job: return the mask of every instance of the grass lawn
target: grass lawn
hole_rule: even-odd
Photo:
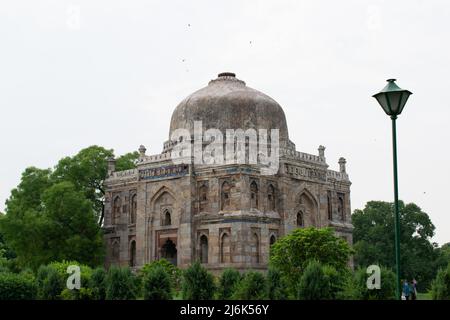
[[[417,293],[417,300],[431,300],[431,293]]]

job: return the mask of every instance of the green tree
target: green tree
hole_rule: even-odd
[[[61,182],[50,187],[43,195],[43,203],[45,206],[45,215],[47,230],[48,240],[46,244],[49,248],[48,254],[52,259],[57,261],[68,260],[75,260],[82,264],[87,264],[93,266],[99,265],[103,260],[103,243],[101,229],[97,224],[92,211],[91,203],[78,191],[74,187],[70,182]]]
[[[114,156],[113,151],[95,145],[81,150],[75,156],[62,158],[56,166],[52,176],[55,181],[69,181],[73,183],[78,190],[83,192],[87,199],[91,200],[93,207],[93,211],[100,225],[102,224],[104,215],[104,193],[103,182],[107,174],[107,163],[108,159]],[[116,171],[125,170],[135,168],[137,159],[139,155],[137,152],[132,152],[116,158]]]
[[[167,260],[163,258],[151,262],[146,264],[141,268],[140,273],[141,277],[143,277],[154,268],[159,267],[161,267],[166,271],[170,278],[172,288],[178,290],[181,280],[181,270]]]
[[[167,300],[171,299],[172,286],[172,282],[170,276],[164,267],[157,265],[149,270],[143,277],[143,284],[144,300]]]
[[[399,204],[400,220],[400,235],[402,278],[418,280],[418,286],[419,290],[427,289],[431,280],[435,277],[437,268],[436,264],[439,256],[439,251],[436,244],[431,242],[435,228],[428,215],[413,203],[405,205],[401,200]],[[393,203],[378,201],[372,201],[367,203],[363,210],[355,210],[352,216],[352,222],[354,226],[353,236],[356,265],[362,267],[374,264],[382,265],[395,270],[394,225],[394,218]]]
[[[50,266],[41,265],[38,270],[36,279],[37,287],[37,295],[39,299],[44,300],[57,300],[61,299],[61,293],[63,290],[65,285],[64,280],[60,275],[56,269]]]
[[[284,300],[288,299],[288,287],[286,282],[284,278],[279,270],[273,268],[269,268],[267,275],[267,295],[270,300]]]
[[[136,151],[132,152],[130,152],[123,155],[122,155],[116,159],[116,171],[121,171],[136,168],[138,157],[139,159],[139,153]]]
[[[100,267],[93,270],[89,283],[89,286],[92,290],[93,295],[93,299],[98,300],[105,300],[106,296],[106,274],[107,276],[105,269],[101,267]]]
[[[333,267],[327,265],[323,265],[317,261],[314,260],[310,261],[302,275],[299,282],[298,287],[297,297],[302,300],[330,300],[337,299],[343,289],[346,277],[347,277],[351,274],[347,272],[339,272]]]
[[[69,182],[62,182],[51,186],[42,193],[39,205],[24,212],[18,211],[11,211],[0,221],[0,225],[4,235],[17,254],[22,264],[36,269],[41,265],[49,263],[50,261],[75,260],[85,264],[94,265],[99,264],[102,260],[103,247],[101,231],[95,220],[90,202]]]
[[[131,300],[136,299],[139,289],[137,285],[137,281],[129,268],[125,267],[122,268],[113,266],[109,270],[106,277],[106,300]]]
[[[195,262],[185,270],[183,274],[182,287],[182,293],[183,299],[188,300],[209,300],[213,298],[215,290],[214,279],[211,273],[210,273],[198,262]]]
[[[263,274],[259,272],[251,271],[247,271],[244,275],[242,279],[239,283],[233,298],[243,300],[262,300],[267,298],[267,293],[266,280]]]
[[[442,269],[439,270],[436,277],[433,281],[431,287],[431,292],[433,301],[434,300],[450,300],[450,263],[446,268]]]
[[[41,198],[45,190],[51,185],[50,176],[50,170],[43,170],[32,167],[25,169],[22,175],[21,180],[17,188],[13,189],[9,198],[6,202],[6,214],[0,218],[0,231],[5,242],[17,255],[18,262],[22,265],[30,265],[36,260],[35,255],[42,249],[42,239],[45,235],[42,227],[44,223],[42,217],[44,209]],[[39,266],[40,262],[34,265]]]
[[[19,185],[11,191],[11,195],[6,202],[6,214],[0,216],[0,249],[6,249],[3,254],[9,261],[10,269],[17,269],[16,265],[37,269],[41,265],[57,260],[76,260],[93,266],[98,264],[102,259],[102,244],[100,227],[103,217],[103,205],[104,191],[102,185],[107,173],[107,159],[113,155],[113,151],[97,146],[92,146],[82,150],[73,157],[65,157],[59,161],[54,170],[29,167],[23,173]],[[134,169],[138,155],[137,151],[123,155],[117,159],[117,170]]]
[[[16,258],[16,255],[14,251],[6,244],[3,234],[0,231],[0,259],[4,257],[5,261],[10,260],[12,260]],[[0,220],[6,216],[4,214],[0,212]]]
[[[238,284],[241,278],[241,275],[236,269],[228,268],[222,272],[219,282],[218,289],[218,298],[222,300],[230,299],[235,291]]]
[[[303,273],[300,279],[298,286],[298,293],[297,297],[302,300],[319,300],[328,299],[330,294],[329,289],[329,284],[324,272],[322,266],[319,262],[315,261],[310,261]]]
[[[449,263],[450,265],[450,243],[446,243],[437,249],[438,251],[438,257],[436,261],[436,269],[445,268]]]
[[[290,294],[296,295],[299,280],[310,261],[315,260],[322,264],[331,266],[338,270],[346,270],[348,262],[353,251],[345,240],[335,236],[332,228],[322,228],[320,229],[311,227],[309,228],[300,228],[280,239],[271,246],[270,257],[270,266],[277,269],[286,280],[289,286]]]

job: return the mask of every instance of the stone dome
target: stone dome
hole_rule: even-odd
[[[288,132],[285,115],[280,105],[274,100],[268,96],[256,90],[246,86],[245,82],[236,78],[235,74],[226,72],[219,74],[217,79],[211,80],[207,86],[195,92],[183,100],[176,108],[172,115],[170,127],[169,140],[172,133],[175,129],[182,128],[188,129],[193,136],[194,121],[202,121],[204,131],[211,128],[219,129],[225,135],[227,129],[241,129],[246,130],[250,128],[257,129],[267,129],[269,134],[271,129],[279,129],[280,144],[289,142]]]

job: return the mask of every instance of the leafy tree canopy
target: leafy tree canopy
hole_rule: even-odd
[[[317,228],[312,227],[308,228],[298,228],[288,235],[280,239],[272,245],[270,255],[270,265],[279,270],[290,286],[290,291],[297,291],[296,286],[299,282],[301,276],[310,261],[315,260],[322,264],[332,266],[338,271],[347,272],[347,265],[349,261],[352,250],[346,241],[334,235],[334,231],[330,228]]]
[[[84,149],[72,157],[65,157],[58,162],[52,175],[52,179],[56,181],[70,181],[75,185],[78,190],[82,191],[85,195],[93,204],[94,212],[97,216],[101,224],[103,218],[103,205],[104,195],[103,182],[107,174],[107,160],[114,156],[113,150],[109,150],[99,146],[94,145]],[[122,155],[116,159],[116,171],[120,171],[135,168],[137,159],[139,155],[138,152],[133,152]]]
[[[113,150],[109,150],[99,146],[91,146],[82,150],[74,156],[61,159],[53,170],[33,167],[26,168],[22,175],[19,185],[11,191],[11,195],[6,202],[6,214],[0,217],[0,247],[7,258],[14,258],[17,254],[17,260],[21,266],[36,268],[41,264],[46,264],[55,260],[76,260],[89,265],[95,265],[101,262],[102,256],[102,242],[100,228],[103,218],[103,200],[104,196],[103,181],[107,173],[107,161],[113,154]],[[132,152],[117,158],[116,170],[124,170],[134,168],[138,157],[138,152]]]
[[[10,212],[0,222],[0,226],[4,235],[8,242],[14,249],[21,265],[36,268],[51,261],[64,259],[77,260],[83,263],[94,265],[101,262],[103,247],[100,229],[92,212],[92,206],[89,200],[69,182],[65,181],[55,184],[44,191],[41,197],[42,201],[38,208],[31,208],[23,212]]]
[[[436,264],[439,254],[436,244],[431,242],[435,228],[427,213],[423,212],[415,203],[404,204],[401,200],[399,204],[400,220],[400,233],[401,255],[402,276],[409,279],[416,278],[420,289],[426,289],[438,270]],[[353,238],[354,246],[356,251],[355,262],[357,266],[366,267],[372,264],[382,265],[395,270],[394,224],[394,207],[393,203],[378,201],[369,201],[363,210],[355,210],[351,220],[354,226]]]

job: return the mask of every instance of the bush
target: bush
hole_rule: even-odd
[[[299,281],[297,291],[297,298],[304,300],[327,300],[342,299],[342,291],[348,279],[351,275],[348,269],[344,269],[339,272],[333,267],[328,265],[323,265],[317,261],[315,259],[309,263]]]
[[[64,300],[90,300],[94,299],[93,290],[89,288],[91,276],[92,276],[92,270],[89,266],[81,264],[76,261],[68,261],[64,260],[61,262],[51,262],[48,266],[56,270],[63,284],[63,288],[61,292],[60,297]],[[67,280],[71,274],[67,273],[68,267],[74,265],[80,267],[80,289],[67,289]]]
[[[37,285],[37,295],[39,299],[44,300],[57,300],[61,298],[60,295],[63,289],[65,284],[63,280],[56,269],[52,267],[43,265],[38,269],[36,281]]]
[[[5,251],[7,250],[2,249],[0,245],[0,273],[7,272],[9,271],[8,262],[9,262],[5,256]],[[0,244],[1,246],[1,242]]]
[[[153,268],[158,266],[163,267],[169,276],[171,280],[171,284],[172,288],[178,290],[180,286],[181,278],[181,270],[167,260],[165,259],[160,259],[152,262],[148,264],[145,264],[140,271],[141,278]]]
[[[297,284],[299,284],[300,278],[310,261],[316,260],[322,264],[331,266],[338,270],[346,270],[350,256],[353,251],[345,240],[335,236],[334,231],[330,228],[317,228],[311,227],[296,229],[288,235],[280,239],[271,246],[270,253],[270,266],[275,268],[280,271],[282,275],[287,281],[290,293],[295,296],[298,291]]]
[[[361,268],[356,270],[352,277],[349,277],[344,284],[343,288],[339,295],[339,299],[358,300],[390,300],[395,299],[396,281],[396,277],[393,271],[385,267],[381,267],[381,278],[380,289],[367,289],[367,280],[369,276],[366,272],[366,268]]]
[[[394,272],[390,269],[385,267],[381,267],[381,278],[380,289],[375,289],[369,290],[367,287],[367,279],[369,275],[367,274],[365,269],[363,270],[359,270],[356,273],[357,279],[357,283],[361,289],[359,292],[362,292],[361,298],[367,300],[391,300],[396,299],[396,276]]]
[[[450,300],[450,264],[449,264],[446,269],[440,269],[437,274],[436,278],[432,281],[431,291],[432,299],[435,300]]]
[[[57,271],[60,276],[66,280],[70,275],[67,271],[68,267],[73,265],[78,266],[80,267],[81,277],[81,284],[83,287],[83,284],[87,285],[89,279],[92,273],[92,269],[89,266],[81,264],[76,261],[68,261],[64,260],[60,262],[53,262],[48,265],[48,266],[53,268]]]
[[[106,271],[102,268],[98,268],[94,270],[93,270],[89,283],[89,287],[92,291],[92,295],[93,299],[98,300],[105,300],[106,296]]]
[[[60,297],[64,300],[94,300],[94,294],[92,289],[90,288],[80,287],[80,289],[71,289],[65,288],[61,293]]]
[[[245,273],[243,279],[239,283],[236,291],[233,298],[237,299],[246,300],[261,300],[266,299],[266,295],[267,291],[266,287],[266,283],[263,273],[253,271],[249,271]]]
[[[343,284],[342,290],[337,294],[337,299],[342,300],[360,300],[362,296],[361,290],[358,286],[354,275],[352,273],[350,276],[346,278]]]
[[[138,291],[136,279],[129,268],[125,267],[123,268],[112,266],[109,270],[106,277],[106,300],[132,300],[136,298]]]
[[[282,277],[281,272],[273,268],[269,268],[267,275],[267,295],[270,300],[284,300],[288,299],[288,291],[286,282],[284,278]]]
[[[159,265],[154,267],[147,271],[143,277],[143,284],[144,300],[167,300],[171,299],[172,284],[171,279],[165,268]]]
[[[303,300],[321,300],[329,298],[330,290],[328,280],[324,272],[322,265],[317,261],[311,261],[307,266],[300,279],[298,286],[298,293],[297,298]]]
[[[230,299],[234,293],[239,282],[241,278],[240,274],[237,270],[229,268],[224,270],[221,276],[219,281],[218,292],[218,298],[223,300]]]
[[[214,281],[213,277],[205,268],[201,266],[199,262],[194,262],[190,267],[185,270],[183,274],[182,287],[182,295],[183,299],[190,300],[209,300],[213,298],[215,289]]]
[[[2,272],[0,275],[0,300],[31,300],[35,299],[36,295],[36,288],[34,278],[27,274],[17,274],[6,272]]]

